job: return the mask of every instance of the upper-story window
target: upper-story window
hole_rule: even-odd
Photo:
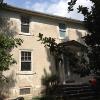
[[[59,30],[60,38],[65,38],[66,34],[66,24],[62,23],[59,23]]]
[[[29,21],[30,23],[29,17],[25,16],[21,16],[21,32],[28,33],[29,33]]]
[[[31,71],[31,52],[29,51],[21,51],[21,71]]]

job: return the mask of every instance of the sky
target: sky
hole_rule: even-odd
[[[92,4],[89,0],[78,0],[74,8],[76,9],[72,12],[68,13],[68,4],[67,4],[69,0],[4,0],[4,2],[10,5],[22,8],[31,10],[45,13],[49,14],[54,15],[65,17],[74,19],[83,20],[84,17],[80,14],[77,13],[77,9],[75,8],[77,8],[79,4],[81,4],[90,8]]]

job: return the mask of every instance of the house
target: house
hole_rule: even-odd
[[[45,73],[43,72],[51,73],[51,69],[54,70],[55,70],[55,63],[54,63],[52,58],[50,58],[50,53],[49,55],[48,51],[40,41],[38,41],[37,42],[39,33],[42,33],[44,36],[49,37],[55,38],[56,42],[59,43],[60,43],[72,40],[76,41],[78,41],[73,43],[77,44],[75,43],[80,43],[84,44],[84,42],[81,38],[81,37],[86,35],[88,33],[87,32],[83,26],[82,22],[78,20],[72,19],[71,19],[64,17],[56,16],[42,13],[19,8],[12,6],[8,5],[4,7],[4,8],[0,10],[0,16],[3,17],[8,18],[11,23],[11,29],[14,29],[15,33],[16,31],[15,37],[20,38],[24,41],[22,45],[17,48],[14,48],[11,53],[13,54],[13,56],[17,62],[18,63],[11,66],[10,65],[10,70],[9,70],[3,73],[7,76],[11,76],[12,81],[13,80],[11,84],[10,82],[10,87],[5,88],[7,89],[8,88],[10,89],[10,93],[9,94],[10,98],[14,98],[20,96],[28,97],[32,97],[40,94],[43,87],[41,81],[43,75],[45,75]],[[65,81],[66,77],[62,79]],[[69,75],[70,73],[68,72],[67,74]],[[63,69],[64,74],[66,74],[64,71]],[[51,62],[52,60],[52,64]]]

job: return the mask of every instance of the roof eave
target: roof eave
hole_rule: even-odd
[[[83,21],[78,20],[64,17],[62,17],[54,15],[47,14],[39,12],[29,10],[22,8],[15,7],[10,5],[8,5],[4,8],[7,10],[14,11],[27,14],[30,15],[34,15],[38,16],[45,17],[58,20],[70,22],[79,24],[83,24]]]

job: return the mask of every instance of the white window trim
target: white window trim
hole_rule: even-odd
[[[30,86],[26,87],[23,87],[19,88],[19,95],[22,96],[32,95],[32,87]],[[25,94],[21,95],[20,93],[20,89],[24,89],[25,88],[30,88],[30,94]]]
[[[26,33],[21,31],[20,34],[21,35],[31,35],[30,30],[30,23],[29,26],[29,33]]]
[[[27,33],[21,31],[21,26],[22,22],[21,24],[21,17],[20,20],[20,31],[19,35],[31,35],[30,31],[30,27],[31,19],[29,23],[30,24],[23,24],[25,25],[29,25],[29,32]]]
[[[20,49],[19,52],[19,64],[18,73],[16,74],[26,74],[24,75],[29,74],[27,75],[31,74],[34,74],[33,69],[33,50],[31,49]],[[21,71],[21,51],[31,52],[31,70],[29,71]]]
[[[19,35],[31,35],[30,30],[30,28],[29,29],[29,33],[26,33],[21,31]],[[30,25],[28,26],[30,27]]]
[[[66,31],[65,37],[61,37],[59,31],[60,30],[58,25],[57,28],[58,38],[62,40],[63,39],[67,39],[67,38],[69,35],[68,26],[65,31]],[[63,30],[62,28],[61,30]]]

